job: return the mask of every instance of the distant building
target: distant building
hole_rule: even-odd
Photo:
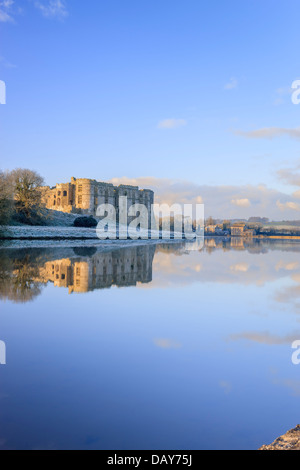
[[[246,224],[244,223],[234,223],[231,227],[231,234],[232,236],[243,237],[244,235]]]
[[[236,237],[241,237],[252,238],[256,233],[256,229],[252,228],[250,228],[247,224],[243,223],[236,223],[232,225],[231,230],[231,236]]]
[[[209,225],[205,226],[205,234],[208,235],[223,236],[227,236],[229,235],[229,231],[223,229],[223,224],[217,224],[215,225]]]
[[[215,233],[217,228],[217,225],[209,225],[205,227],[205,231],[208,233]]]
[[[256,230],[255,229],[251,229],[247,228],[248,229],[244,230],[244,237],[251,238],[254,236],[255,236],[256,232]]]

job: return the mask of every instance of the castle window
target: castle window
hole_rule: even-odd
[[[67,191],[63,191],[63,196],[66,197],[67,195]]]
[[[53,203],[54,207],[56,204],[56,200],[54,200]]]
[[[65,274],[62,274],[61,277],[62,280],[65,280]]]
[[[78,192],[82,192],[82,185],[79,185],[78,188]]]
[[[60,205],[61,202],[59,197],[57,200],[57,205]]]
[[[76,268],[76,275],[79,276],[80,276],[80,268]]]
[[[82,196],[79,196],[78,199],[78,204],[82,204]]]
[[[61,191],[58,191],[58,196],[61,196]]]

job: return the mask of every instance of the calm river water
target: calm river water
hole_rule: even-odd
[[[12,245],[0,247],[0,339],[6,347],[6,365],[0,365],[0,449],[181,449],[255,449],[273,440],[300,422],[300,366],[293,365],[291,343],[300,338],[300,243],[285,241],[269,241],[249,242],[237,239],[230,241],[207,239],[204,248],[192,250],[184,243],[114,245],[68,246],[61,244],[28,248]]]

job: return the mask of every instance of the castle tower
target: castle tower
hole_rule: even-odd
[[[95,186],[95,181],[87,179],[76,179],[75,202],[75,208],[80,209],[83,214],[94,215],[94,208]]]

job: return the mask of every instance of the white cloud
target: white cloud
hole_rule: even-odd
[[[68,15],[66,4],[64,0],[48,0],[47,2],[35,1],[35,6],[40,10],[43,15],[44,16],[48,18],[53,18],[62,19]]]
[[[4,57],[0,56],[0,65],[1,65],[5,68],[9,68],[9,69],[13,68],[17,68],[15,67],[17,66],[7,61]]]
[[[293,197],[297,199],[300,199],[300,190],[297,190],[299,191],[295,191],[293,194]]]
[[[245,198],[243,199],[234,199],[230,202],[234,205],[241,207],[250,207],[251,205],[251,201],[250,203],[249,199]]]
[[[223,390],[225,394],[229,394],[232,390],[232,384],[228,381],[221,381],[219,384],[219,385]]]
[[[167,338],[156,338],[158,339],[154,339],[154,344],[158,347],[164,349],[177,349],[181,347],[181,344],[177,342]]]
[[[280,180],[284,181],[287,184],[294,186],[300,186],[300,175],[299,171],[300,169],[300,165],[295,166],[297,167],[291,168],[284,168],[278,171],[277,174]],[[294,197],[298,198],[300,196],[296,193]]]
[[[42,14],[44,17],[51,18],[61,19],[65,18],[68,14],[67,8],[65,0],[27,0],[28,3],[32,3]],[[0,0],[0,22],[14,22],[14,17],[18,14],[23,13],[23,8],[18,5],[22,2],[11,0]]]
[[[2,0],[4,1],[0,1],[0,22],[12,22],[13,20],[13,13],[12,9],[14,5],[14,0]]]
[[[154,190],[156,203],[166,203],[170,205],[175,204],[204,203],[206,217],[211,215],[216,218],[225,219],[229,218],[232,219],[248,218],[254,216],[267,217],[273,220],[282,220],[284,210],[284,220],[294,220],[299,200],[288,194],[269,188],[264,185],[222,186],[216,186],[200,185],[187,180],[174,180],[166,178],[145,177],[133,178],[122,177],[112,179],[111,182],[116,185],[123,184],[130,184],[144,188],[149,188]]]
[[[173,129],[185,126],[187,125],[187,121],[183,119],[179,119],[171,118],[170,119],[166,119],[158,123],[158,128],[161,129]]]
[[[236,78],[232,77],[230,80],[224,87],[225,90],[231,90],[237,87],[238,85],[238,80]]]
[[[293,211],[300,211],[300,204],[291,201],[284,203],[279,202],[281,201],[277,201],[277,207],[282,211],[292,210]]]
[[[294,90],[290,87],[281,87],[277,89],[276,92],[277,97],[274,99],[273,104],[277,106],[280,105],[285,104],[286,102],[286,97],[289,97],[289,101],[291,99],[290,97],[292,94]]]
[[[279,336],[271,334],[268,332],[259,333],[253,332],[247,332],[243,333],[230,335],[228,339],[231,341],[247,340],[253,342],[261,344],[270,345],[291,345],[295,339],[299,338],[299,332],[296,332],[289,335],[283,336]]]
[[[291,95],[293,92],[294,91],[291,86],[287,87],[282,87],[277,89],[276,92],[278,95],[282,96]]]
[[[234,130],[233,132],[237,135],[245,137],[251,139],[271,139],[283,136],[287,136],[293,139],[300,139],[300,127],[294,128],[267,127],[266,128],[256,129],[258,130],[248,131]]]

